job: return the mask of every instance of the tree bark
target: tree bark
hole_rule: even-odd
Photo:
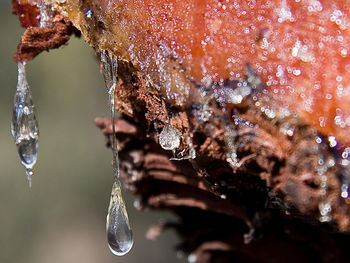
[[[104,49],[117,63],[116,107],[121,114],[115,121],[115,135],[113,131],[111,118],[101,117],[95,120],[96,124],[108,138],[106,145],[110,146],[111,136],[117,136],[122,175],[127,189],[141,198],[139,209],[146,207],[170,210],[179,216],[179,222],[165,222],[150,229],[147,236],[152,239],[168,228],[176,229],[182,240],[177,248],[188,254],[190,262],[349,262],[350,256],[346,249],[350,239],[347,233],[350,229],[349,199],[339,197],[343,181],[338,178],[346,178],[350,171],[338,162],[341,148],[331,147],[327,141],[328,131],[318,128],[302,115],[273,118],[257,104],[256,97],[270,100],[264,104],[271,108],[280,107],[280,100],[274,100],[264,80],[248,64],[242,66],[247,70],[243,79],[225,78],[221,81],[215,81],[206,86],[195,78],[183,77],[183,65],[170,55],[162,57],[167,78],[161,79],[162,70],[151,70],[151,65],[143,66],[122,48],[124,42],[140,40],[128,38],[118,31],[118,36],[113,35],[116,23],[104,13],[110,3],[105,1],[73,1],[67,9],[65,3],[46,2],[54,8],[50,16],[51,26],[39,27],[39,21],[35,19],[41,8],[36,1],[13,1],[14,12],[25,18],[22,23],[27,29],[22,38],[15,59],[20,61],[33,59],[40,52],[65,44],[72,33],[80,31],[99,55]],[[165,150],[160,137],[169,127],[175,132],[174,138],[181,142],[172,150]],[[320,224],[320,205],[326,198],[331,207],[332,222]],[[249,95],[242,96],[239,102],[221,102],[244,85],[251,88]],[[321,160],[333,160],[334,164],[320,176]],[[157,41],[155,49],[145,47],[144,52],[157,51],[160,45]],[[168,80],[175,87],[179,82],[181,87],[165,89]],[[326,188],[321,188],[323,178],[327,179]],[[116,13],[122,7],[113,2]],[[118,47],[115,37],[121,39]],[[338,138],[344,138],[342,129]],[[159,63],[150,59],[150,63]],[[189,85],[189,90],[182,88]],[[141,41],[144,35],[140,32]]]

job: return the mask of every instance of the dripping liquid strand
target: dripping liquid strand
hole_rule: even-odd
[[[133,239],[125,204],[122,195],[120,177],[120,172],[119,161],[116,137],[115,126],[115,93],[117,81],[117,60],[108,55],[107,51],[102,51],[101,54],[102,69],[109,97],[110,109],[112,121],[112,145],[111,145],[113,156],[113,165],[114,181],[111,194],[106,223],[107,236],[109,249],[115,256],[123,256],[129,252],[133,244]]]
[[[120,173],[119,160],[117,143],[116,139],[115,124],[115,94],[117,79],[117,70],[118,70],[117,66],[117,61],[114,59],[112,59],[104,53],[104,59],[106,60],[110,60],[103,63],[103,70],[104,72],[108,71],[107,76],[108,74],[108,85],[106,82],[108,88],[107,92],[108,92],[110,107],[111,118],[112,124],[112,145],[111,145],[113,157],[113,170],[115,177],[119,179],[120,177]]]

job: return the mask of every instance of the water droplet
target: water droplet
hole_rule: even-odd
[[[122,197],[121,189],[119,181],[115,181],[113,184],[108,212],[107,216],[106,225],[107,236],[109,248],[112,253],[117,256],[122,256],[129,252],[133,245],[133,238],[125,205],[124,201]]]
[[[333,148],[337,145],[337,141],[335,136],[330,136],[328,137],[329,145],[332,149]]]
[[[283,123],[280,128],[280,132],[284,134],[285,135],[292,137],[294,134],[294,125],[293,127],[290,123],[286,122],[287,123]]]
[[[38,139],[39,133],[38,125],[37,120],[35,115],[35,111],[29,86],[27,82],[25,70],[25,63],[18,62],[18,80],[17,87],[14,100],[14,104],[12,120],[11,127],[11,133],[15,141],[21,162],[25,168],[29,183],[32,175],[33,175],[32,169],[36,162],[37,158]]]
[[[180,132],[176,129],[170,125],[165,125],[159,136],[159,143],[163,149],[168,150],[173,150],[177,148],[180,144]]]
[[[347,199],[349,196],[349,185],[345,183],[343,183],[341,187],[341,197],[345,199]]]
[[[89,9],[86,13],[86,17],[89,18],[93,17],[92,16],[92,10]]]
[[[293,73],[295,76],[299,76],[301,74],[301,70],[299,69],[295,69],[294,68]]]
[[[112,136],[113,169],[115,180],[113,184],[110,201],[107,217],[106,224],[108,244],[111,252],[117,256],[122,256],[129,252],[133,244],[133,239],[126,209],[121,190],[121,185],[119,180],[120,174],[119,161],[117,143],[115,136],[115,94],[117,83],[118,63],[117,58],[108,54],[108,52],[103,50],[101,53],[102,71],[107,89],[109,97],[113,133]]]
[[[343,48],[342,48],[340,52],[340,53],[342,57],[346,57],[348,52],[347,49]]]

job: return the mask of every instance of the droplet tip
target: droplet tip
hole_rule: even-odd
[[[114,249],[108,244],[108,247],[111,253],[116,256],[124,256],[129,253],[131,249],[133,246],[133,240],[131,240],[131,244],[130,242],[129,247],[123,249],[125,250],[122,251],[118,250],[118,251]]]
[[[33,171],[30,169],[26,169],[26,173],[28,182],[29,188],[32,188],[32,181]]]

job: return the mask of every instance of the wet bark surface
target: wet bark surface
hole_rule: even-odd
[[[226,145],[224,141],[224,124],[219,113],[206,123],[197,123],[190,110],[173,108],[147,89],[139,73],[132,68],[130,64],[119,63],[119,82],[117,107],[123,115],[117,119],[115,126],[120,154],[122,173],[127,188],[141,198],[139,209],[146,207],[171,210],[180,217],[180,222],[165,222],[150,229],[149,235],[152,239],[164,229],[175,228],[184,241],[177,248],[188,253],[199,262],[294,262],[298,260],[302,262],[340,262],[350,260],[345,247],[350,238],[347,234],[337,232],[336,226],[322,225],[317,219],[319,215],[318,205],[320,198],[316,173],[317,161],[312,153],[316,146],[313,135],[315,131],[305,125],[300,125],[292,138],[279,132],[279,126],[269,121],[250,107],[242,108],[235,116],[241,123],[237,128],[236,144],[240,167],[234,167],[226,161]],[[159,144],[159,135],[167,122],[185,135],[175,154],[171,151],[164,150]],[[111,139],[112,133],[111,118],[96,118],[96,125]],[[186,138],[192,138],[196,158],[190,159]],[[348,218],[344,215],[338,217],[340,222],[347,222]],[[334,209],[344,209],[340,202]],[[338,184],[335,177],[331,184]]]
[[[280,118],[271,116],[262,106],[275,110],[274,100],[264,102],[267,84],[249,65],[249,60],[240,66],[247,71],[241,79],[228,78],[204,84],[194,78],[190,80],[183,77],[183,65],[179,65],[171,55],[160,61],[170,79],[163,78],[148,52],[159,51],[159,43],[151,43],[145,50],[153,62],[141,69],[142,54],[138,65],[126,51],[129,43],[133,38],[127,38],[122,28],[118,35],[122,41],[120,50],[115,50],[115,41],[106,41],[114,38],[113,23],[102,14],[107,1],[74,2],[65,15],[60,14],[61,2],[51,17],[51,26],[39,27],[38,4],[34,1],[13,1],[14,12],[22,18],[22,25],[27,27],[15,57],[19,61],[30,60],[43,51],[58,47],[68,41],[70,35],[79,29],[98,54],[104,49],[115,55],[118,65],[118,87],[115,95],[117,108],[121,114],[115,123],[116,134],[113,134],[111,118],[105,117],[96,118],[96,124],[106,136],[109,147],[112,135],[117,137],[123,179],[127,189],[140,197],[139,209],[148,208],[170,210],[179,216],[179,222],[164,222],[151,228],[148,233],[148,238],[154,238],[164,230],[170,228],[175,229],[183,240],[177,248],[187,254],[191,262],[349,262],[350,256],[346,248],[350,240],[350,207],[348,198],[341,197],[342,184],[348,176],[348,168],[340,161],[345,145],[333,146],[327,133],[300,115]],[[170,127],[176,133],[172,136],[180,142],[172,150],[166,150],[162,146],[161,134]],[[239,102],[226,100],[245,83],[251,90],[250,94],[242,96]],[[163,81],[190,85],[190,89],[170,87],[170,92],[160,85]],[[322,202],[328,204],[331,209],[324,215],[320,214]],[[197,70],[201,66],[193,63],[192,69]],[[141,35],[146,37],[150,30],[146,30]],[[132,24],[129,29],[134,30],[136,26]],[[331,219],[326,218],[330,213]]]

